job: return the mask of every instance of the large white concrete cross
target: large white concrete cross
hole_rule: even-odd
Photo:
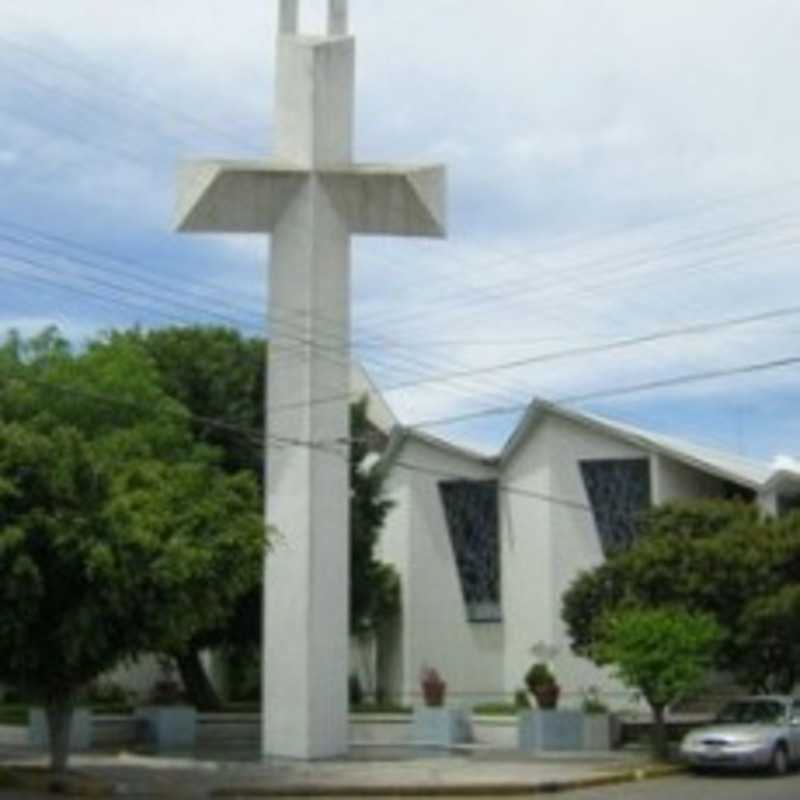
[[[278,38],[276,156],[271,162],[207,161],[188,163],[180,173],[177,226],[183,232],[271,233],[269,296],[270,355],[268,376],[267,517],[280,534],[266,564],[264,620],[263,749],[266,754],[316,759],[344,753],[348,746],[348,648],[349,526],[348,417],[350,309],[350,235],[444,236],[445,177],[443,168],[353,165],[355,42],[348,34],[348,0],[330,0],[327,36],[306,36],[298,34],[298,0],[281,0]]]

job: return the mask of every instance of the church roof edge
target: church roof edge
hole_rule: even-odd
[[[762,489],[772,473],[768,464],[712,448],[702,446],[649,431],[592,414],[567,408],[541,398],[535,398],[532,402],[503,448],[499,457],[500,466],[507,463],[527,436],[547,414],[555,415],[579,424],[594,428],[647,450],[661,454],[693,467],[756,490]]]
[[[496,466],[498,462],[497,458],[447,441],[439,437],[428,434],[416,429],[398,424],[392,430],[388,445],[379,463],[379,469],[384,472],[388,471],[396,461],[402,448],[409,439],[414,439],[427,445],[486,466]]]

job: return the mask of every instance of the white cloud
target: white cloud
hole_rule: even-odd
[[[773,460],[772,464],[775,470],[782,470],[800,473],[800,460],[794,457],[786,455],[778,455]]]
[[[90,322],[80,321],[58,312],[54,312],[51,316],[30,317],[24,316],[0,316],[0,337],[4,337],[8,332],[15,330],[24,338],[30,338],[52,327],[58,328],[62,335],[74,342],[81,343],[99,334],[100,328]]]
[[[358,155],[367,160],[441,159],[450,165],[451,239],[441,244],[383,240],[356,243],[354,264],[355,322],[364,323],[383,385],[462,368],[473,369],[542,353],[787,305],[798,292],[796,224],[800,216],[800,105],[790,102],[800,61],[796,40],[800,7],[794,0],[721,0],[638,3],[620,0],[575,4],[538,0],[420,0],[398,3],[353,0],[353,27],[359,38]],[[145,262],[155,261],[178,282],[217,293],[221,306],[262,299],[264,240],[223,238],[176,244],[170,229],[174,165],[180,157],[267,153],[271,136],[271,81],[276,3],[262,0],[164,0],[145,3],[109,3],[105,0],[41,0],[24,6],[5,0],[0,22],[4,45],[0,75],[15,105],[3,113],[0,165],[10,175],[0,215],[80,238]],[[458,382],[448,391],[429,386],[390,395],[405,421],[452,414],[539,394],[561,397],[794,354],[795,329],[786,321],[661,342],[609,354],[550,362]],[[764,399],[798,388],[790,370],[663,390],[654,395],[685,409],[709,398],[720,405],[719,425],[728,424],[733,398],[763,406]],[[748,429],[773,444],[780,436],[764,413]],[[644,395],[613,402],[630,414],[652,402]],[[306,0],[307,26],[319,25],[323,0]],[[0,314],[20,313],[5,293]],[[126,321],[111,310],[96,323]],[[785,410],[779,411],[786,432],[796,433]],[[49,315],[29,296],[33,317]]]

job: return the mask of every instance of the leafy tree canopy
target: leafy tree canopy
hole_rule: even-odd
[[[399,610],[399,577],[394,569],[377,558],[376,549],[386,517],[394,504],[384,496],[382,474],[377,470],[369,468],[369,456],[374,453],[370,445],[370,423],[367,416],[368,404],[366,397],[351,406],[351,445],[350,464],[351,498],[350,508],[351,548],[350,630],[355,635],[373,633]]]
[[[263,481],[265,381],[265,343],[263,339],[244,337],[235,329],[208,326],[174,327],[145,331],[138,330],[113,334],[113,339],[129,340],[139,344],[151,359],[164,392],[192,413],[192,432],[197,441],[220,449],[222,466],[227,472],[250,471],[259,481]]]
[[[679,609],[632,609],[620,611],[605,618],[595,648],[596,661],[615,665],[617,676],[626,684],[639,690],[653,710],[655,718],[654,748],[657,756],[667,756],[663,711],[667,706],[700,685],[712,663],[714,650],[720,640],[722,633],[715,620],[707,615],[689,613]]]
[[[739,502],[705,501],[686,504],[669,504],[653,510],[645,520],[642,537],[630,550],[579,576],[565,594],[562,613],[576,653],[592,657],[605,615],[630,607],[654,609],[679,606],[690,612],[712,615],[724,633],[714,663],[719,669],[731,671],[753,688],[786,688],[798,659],[788,657],[789,647],[760,649],[760,645],[772,637],[772,626],[782,615],[785,621],[792,594],[785,594],[787,587],[800,586],[800,516],[789,516],[779,520],[760,518],[757,509]]]
[[[0,681],[23,687],[41,698],[48,708],[54,768],[65,768],[69,712],[79,688],[121,660],[147,652],[179,648],[203,626],[222,622],[236,598],[258,579],[265,537],[259,507],[259,484],[248,474],[228,475],[219,468],[215,450],[195,443],[187,410],[162,390],[153,361],[136,342],[120,338],[94,343],[76,354],[52,330],[28,342],[11,336],[0,350],[0,637]]]

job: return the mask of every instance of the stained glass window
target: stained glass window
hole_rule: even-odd
[[[619,459],[615,460],[588,460],[580,462],[581,473],[593,514],[596,529],[606,556],[612,555],[628,548],[636,538],[638,520],[641,514],[650,504],[650,474],[648,459]]]
[[[440,482],[439,488],[453,552],[458,571],[468,619],[474,622],[499,621],[501,617],[500,602],[500,561],[498,525],[498,486],[496,481],[461,481]]]

